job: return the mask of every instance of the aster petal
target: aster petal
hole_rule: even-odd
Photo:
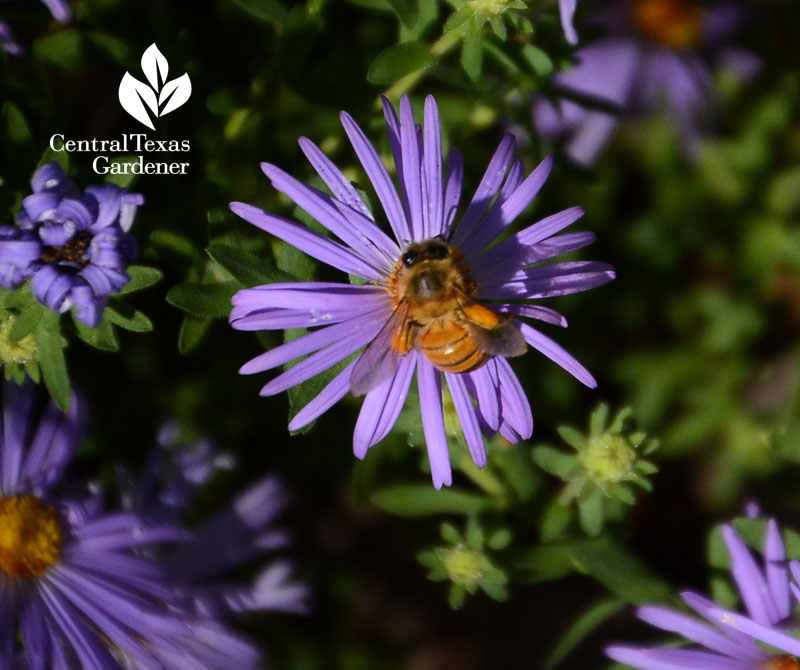
[[[229,206],[233,212],[250,223],[288,243],[312,257],[336,268],[363,278],[377,281],[383,278],[382,273],[344,246],[296,223],[271,214],[259,208],[240,202],[232,202]]]
[[[350,389],[350,377],[355,364],[355,360],[349,364],[328,383],[325,388],[297,413],[288,424],[289,431],[296,431],[301,429],[323,414],[346,395]]]
[[[45,265],[33,275],[30,285],[34,296],[53,311],[57,313],[63,312],[69,305],[64,306],[64,302],[74,283],[73,276],[60,274],[54,266]]]
[[[473,461],[477,467],[481,468],[486,465],[487,459],[483,435],[478,421],[477,414],[463,376],[459,374],[444,373],[446,378],[452,400],[457,413],[461,428]]]
[[[598,159],[616,132],[620,124],[620,117],[601,111],[588,111],[583,116],[569,140],[564,147],[565,153],[577,164],[586,167],[592,166]]]
[[[496,359],[492,357],[485,365],[471,372],[467,373],[473,393],[477,400],[478,408],[482,418],[491,431],[497,431],[501,421],[500,404],[499,381],[497,370]]]
[[[412,239],[412,233],[396,190],[377,152],[362,131],[349,114],[343,111],[340,115],[341,121],[347,135],[378,196],[396,238],[401,244]]]
[[[464,172],[463,158],[461,154],[454,146],[449,149],[446,173],[446,181],[443,205],[443,218],[442,235],[447,239],[449,238],[452,225],[455,218],[462,191]]]
[[[763,657],[763,653],[757,652],[751,648],[744,648],[734,640],[686,615],[661,607],[652,606],[640,607],[636,615],[644,621],[660,629],[677,634],[687,639],[702,645],[709,649],[731,657],[745,659],[751,661],[758,661]]]
[[[498,265],[511,265],[510,257],[514,259],[513,266],[521,267],[550,257],[549,252],[541,243],[548,238],[567,227],[583,216],[584,210],[580,207],[572,207],[549,216],[526,228],[484,251],[471,262],[470,268],[478,281],[478,277],[491,277],[491,271],[496,269]],[[593,233],[576,233],[584,236],[587,245],[595,240]],[[565,252],[559,249],[554,255]]]
[[[300,137],[298,141],[299,145],[314,169],[336,198],[352,209],[359,212],[365,217],[374,221],[374,216],[351,183],[333,162],[312,141],[305,137]]]
[[[2,491],[9,493],[13,492],[17,485],[24,456],[28,424],[28,418],[31,412],[34,398],[34,388],[30,383],[19,387],[14,384],[5,384],[3,398],[2,445]]]
[[[444,423],[441,389],[441,375],[426,358],[419,356],[417,368],[417,378],[421,416],[434,487],[439,490],[442,485],[450,486],[452,482],[452,476],[448,450],[448,443]]]
[[[390,308],[390,301],[385,291],[377,287],[318,282],[303,283],[273,284],[238,291],[232,298],[233,308],[230,318],[232,327],[243,330],[323,326],[358,317],[382,308]]]
[[[276,166],[266,163],[261,163],[262,170],[271,181],[273,187],[287,195],[303,209],[345,243],[357,255],[376,270],[387,269],[391,266],[386,256],[378,250],[371,238],[380,238],[383,234],[373,221],[357,212],[347,208],[330,196],[297,180]],[[384,235],[384,244],[393,253],[396,248]]]
[[[411,103],[408,97],[404,95],[400,101],[400,144],[401,148],[402,180],[410,221],[413,240],[418,241],[426,238],[423,214],[422,173],[421,167],[422,147],[418,136]]]
[[[438,108],[432,95],[428,95],[425,100],[424,113],[423,176],[426,185],[427,197],[423,204],[423,218],[425,222],[424,234],[426,238],[433,237],[443,232],[443,198],[442,175],[442,155],[441,132]]]
[[[503,419],[519,434],[522,439],[527,439],[533,434],[533,420],[530,406],[526,395],[518,379],[507,360],[502,357],[496,357],[496,361],[500,386],[500,390]]]
[[[377,313],[371,313],[330,326],[315,331],[275,347],[251,360],[240,368],[239,374],[251,374],[265,371],[317,350],[351,336],[364,328],[374,328],[374,318]],[[381,311],[381,316],[376,320],[381,322],[385,321],[386,315]]]
[[[368,343],[374,338],[381,324],[381,320],[375,320],[372,328],[366,327],[355,333],[351,337],[332,344],[318,351],[289,369],[265,385],[259,393],[263,396],[274,395],[313,377],[336,364]]]
[[[44,192],[45,191],[58,193],[60,196],[71,195],[77,193],[77,189],[64,172],[60,164],[56,162],[48,162],[37,169],[31,180],[31,186],[34,193]]]
[[[574,46],[578,41],[578,36],[574,27],[573,22],[578,0],[559,0],[559,11],[561,24],[568,43]]]
[[[363,459],[369,448],[384,438],[395,423],[404,405],[419,355],[413,349],[409,354],[401,358],[395,374],[365,395],[355,428],[353,438],[353,449],[356,457]]]
[[[122,196],[127,192],[113,184],[106,183],[101,185],[89,186],[84,189],[84,198],[88,205],[86,206],[95,208],[97,212],[95,219],[91,226],[91,230],[95,232],[108,227],[118,222],[122,198]]]
[[[680,649],[638,649],[620,646],[614,646],[606,649],[606,654],[615,661],[644,670],[753,670],[752,664],[706,652]]]
[[[15,637],[13,633],[14,629],[13,595],[9,593],[9,589],[5,584],[0,587],[0,623],[3,627],[4,634],[0,638],[0,661],[3,665],[2,667],[12,668],[12,661],[14,653],[14,649]]]
[[[43,614],[36,599],[28,598],[24,604],[19,620],[20,629],[27,666],[27,670],[52,670],[52,638],[48,633]],[[12,668],[11,656],[6,657],[0,650],[0,667]],[[0,614],[0,621],[9,627],[3,630],[13,630],[13,619],[4,622]],[[6,635],[9,641],[13,639],[11,635]],[[14,646],[10,644],[9,650]]]
[[[66,23],[72,20],[72,13],[68,3],[64,0],[42,0],[49,10],[53,18],[60,23]]]
[[[617,275],[610,264],[588,261],[558,264],[531,268],[519,271],[502,284],[480,286],[479,297],[487,299],[505,299],[524,298],[529,299],[558,296],[580,292],[601,286],[613,280]]]
[[[32,221],[37,221],[55,211],[60,200],[58,194],[51,191],[43,191],[26,196],[22,201],[22,205],[25,212]]]
[[[750,616],[756,621],[762,624],[774,624],[781,618],[771,597],[764,576],[757,565],[752,555],[736,531],[728,524],[723,524],[722,532],[732,563],[731,574],[735,581]]]
[[[590,388],[596,388],[597,382],[588,370],[564,349],[553,340],[523,322],[519,322],[520,330],[526,342],[571,374],[577,379]]]
[[[6,21],[0,20],[0,47],[9,54],[13,56],[19,56],[25,53],[25,49],[19,42],[12,28]]]
[[[70,604],[64,601],[63,597],[49,584],[42,582],[38,587],[49,616],[60,630],[74,651],[80,662],[85,669],[101,670],[115,667],[115,663],[108,650],[92,632],[81,622],[81,618]]]
[[[498,312],[515,314],[516,315],[531,318],[562,327],[567,327],[567,321],[565,317],[553,309],[538,305],[516,304],[492,305]]]
[[[553,155],[548,155],[502,203],[494,209],[481,221],[481,225],[475,228],[473,233],[464,240],[461,246],[463,253],[469,257],[485,247],[492,241],[511,223],[523,212],[535,197],[549,176],[553,163]]]
[[[513,160],[516,143],[515,137],[510,134],[506,134],[499,144],[477,188],[469,205],[451,239],[453,244],[461,247],[477,223],[488,208],[497,193],[500,189],[506,174]]]
[[[769,593],[776,608],[776,613],[780,622],[785,619],[791,614],[791,603],[789,589],[789,578],[787,566],[787,559],[784,545],[778,525],[774,519],[769,519],[767,527],[767,535],[764,552],[765,572],[769,589]]]

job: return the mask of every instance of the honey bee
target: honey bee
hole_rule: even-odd
[[[364,394],[392,375],[396,369],[399,357],[408,354],[414,346],[440,371],[456,373],[467,372],[477,369],[492,356],[512,357],[523,354],[527,349],[527,344],[509,314],[498,313],[473,299],[477,288],[457,249],[438,237],[409,245],[395,265],[389,284],[394,306],[393,314],[376,337],[365,350],[353,369],[350,380],[351,391],[356,395]]]

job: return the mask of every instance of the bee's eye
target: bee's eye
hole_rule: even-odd
[[[417,259],[418,253],[414,251],[407,251],[402,257],[402,261],[405,267],[409,267],[413,266]]]
[[[447,246],[438,244],[433,244],[435,245],[431,245],[427,251],[427,255],[432,258],[437,259],[442,259],[447,257],[449,251]]]

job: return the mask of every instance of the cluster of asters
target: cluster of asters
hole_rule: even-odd
[[[287,543],[286,535],[273,525],[286,500],[275,479],[262,480],[236,498],[232,504],[193,530],[182,523],[195,491],[213,474],[216,455],[208,446],[177,447],[162,439],[142,477],[121,476],[128,484],[123,503],[109,507],[95,484],[71,477],[69,471],[87,423],[86,403],[77,395],[65,415],[51,402],[43,404],[33,383],[20,387],[7,383],[3,389],[0,476],[0,667],[36,670],[208,670],[253,669],[263,667],[258,648],[229,628],[228,620],[235,615],[258,610],[304,611],[306,588],[291,581],[288,565],[278,562],[265,567],[252,585],[229,581],[226,574]]]
[[[45,164],[36,171],[31,181],[32,193],[23,199],[16,226],[0,225],[0,286],[14,290],[29,279],[31,291],[38,301],[56,313],[64,313],[74,306],[76,319],[93,329],[100,323],[109,295],[120,291],[130,279],[124,270],[136,255],[136,239],[129,233],[138,207],[144,202],[144,197],[109,183],[87,187],[82,194],[77,187],[64,173],[60,165],[54,162]]]
[[[668,111],[681,138],[685,153],[690,157],[696,154],[711,116],[719,105],[713,79],[716,72],[725,72],[737,80],[744,81],[756,73],[760,65],[759,58],[736,45],[735,38],[748,17],[743,4],[728,0],[592,0],[581,4],[587,13],[587,23],[595,27],[600,37],[581,46],[574,54],[575,65],[554,75],[551,81],[553,95],[535,97],[532,111],[533,124],[538,134],[548,140],[563,142],[565,154],[578,164],[592,166],[626,117],[648,113],[664,108]]]
[[[740,613],[726,608],[698,593],[686,590],[681,597],[688,609],[697,616],[656,605],[641,607],[638,611],[639,618],[660,629],[681,636],[683,645],[695,644],[701,648],[610,646],[605,652],[614,660],[642,670],[800,670],[800,641],[796,635],[800,622],[795,615],[800,597],[800,562],[788,560],[783,539],[777,523],[771,518],[766,525],[766,535],[763,545],[763,559],[760,564],[732,525],[723,524],[722,533],[730,559],[730,573],[746,612]],[[751,505],[748,515],[757,516],[759,511]]]

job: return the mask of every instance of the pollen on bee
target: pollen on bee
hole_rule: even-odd
[[[14,577],[37,577],[42,575],[59,560],[62,535],[62,530],[53,507],[44,503],[33,495],[23,495],[0,499],[0,568],[8,575]]]

